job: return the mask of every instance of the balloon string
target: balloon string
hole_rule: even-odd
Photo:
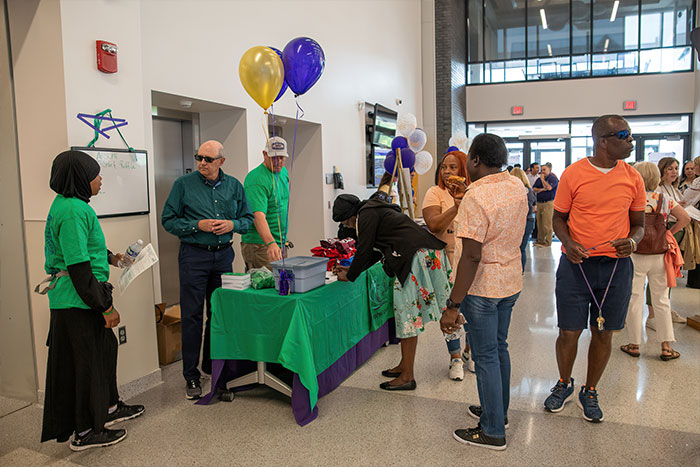
[[[289,192],[287,206],[286,219],[287,231],[289,226],[289,207],[291,203],[292,184],[293,164],[294,166],[295,149],[298,127],[298,121],[300,117],[300,110],[301,112],[301,117],[303,117],[304,113],[298,102],[298,95],[295,95],[295,99],[297,108],[296,112],[295,121],[294,133],[290,166],[289,175]],[[282,252],[283,256],[283,263],[286,251],[288,238],[287,237],[288,232],[285,231],[285,236],[283,244],[283,248]]]

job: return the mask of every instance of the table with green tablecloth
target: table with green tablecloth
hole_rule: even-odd
[[[224,387],[225,382],[242,375],[242,361],[278,363],[295,374],[291,393],[294,416],[301,426],[317,417],[316,405],[318,398],[333,390],[357,367],[363,363],[382,345],[393,338],[393,280],[384,273],[380,265],[376,264],[365,272],[354,282],[334,282],[302,294],[280,296],[275,289],[262,289],[230,290],[219,288],[212,294],[211,340],[212,376],[212,391],[199,403],[208,404],[218,388]]]

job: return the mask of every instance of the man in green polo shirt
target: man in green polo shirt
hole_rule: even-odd
[[[287,169],[284,165],[288,155],[286,141],[280,137],[274,137],[269,139],[263,151],[263,162],[246,176],[244,184],[246,195],[250,208],[254,215],[254,226],[247,231],[242,237],[242,252],[247,269],[259,268],[264,266],[270,269],[270,262],[282,259],[282,246],[287,239],[288,223],[289,180]]]
[[[161,222],[166,231],[180,238],[179,260],[180,298],[182,333],[183,375],[187,381],[186,398],[193,399],[201,396],[200,373],[198,368],[202,338],[203,312],[205,299],[207,306],[207,318],[203,345],[202,370],[206,373],[211,373],[210,342],[211,293],[221,285],[221,273],[232,272],[234,253],[231,245],[234,233],[244,234],[252,224],[253,216],[248,205],[243,187],[237,179],[224,173],[221,167],[225,160],[221,143],[214,141],[207,141],[201,145],[194,157],[197,162],[197,171],[182,176],[176,180],[164,207]]]

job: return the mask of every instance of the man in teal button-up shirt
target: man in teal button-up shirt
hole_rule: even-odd
[[[179,254],[180,298],[182,333],[183,375],[187,381],[186,398],[191,399],[201,397],[200,373],[198,369],[203,320],[203,306],[206,298],[207,312],[202,363],[202,371],[211,374],[210,340],[211,292],[221,286],[221,273],[232,272],[234,253],[231,247],[233,233],[245,234],[253,222],[254,217],[248,206],[243,186],[237,179],[224,173],[221,167],[225,160],[221,143],[214,141],[207,141],[201,145],[195,157],[198,171],[177,178],[162,212],[162,225],[168,232],[179,237],[181,242]]]

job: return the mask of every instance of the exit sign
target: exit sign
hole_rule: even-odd
[[[524,111],[524,107],[522,106],[513,106],[511,109],[511,110],[512,115],[523,115]]]
[[[623,110],[631,111],[632,110],[636,110],[636,101],[629,100],[631,101],[624,101],[623,104]]]

